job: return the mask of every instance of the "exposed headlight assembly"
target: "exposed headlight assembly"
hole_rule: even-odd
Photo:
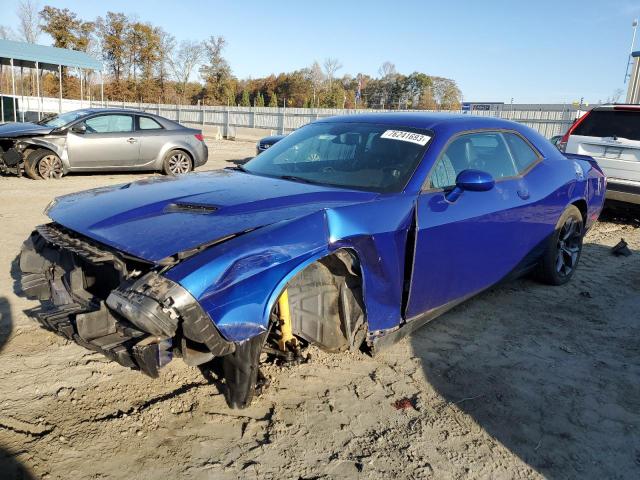
[[[184,336],[194,341],[205,344],[215,356],[221,356],[233,352],[235,348],[235,344],[224,339],[213,324],[210,318],[191,294],[180,285],[155,272],[149,272],[130,284],[124,284],[110,294],[106,301],[108,307],[122,316],[142,330],[156,336],[163,338],[171,338],[175,336],[179,326],[181,325]]]

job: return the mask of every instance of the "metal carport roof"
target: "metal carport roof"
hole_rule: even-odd
[[[14,66],[22,67],[35,68],[37,61],[40,68],[53,70],[57,70],[59,65],[69,67],[74,67],[100,71],[102,68],[102,62],[83,52],[59,48],[14,41],[8,40],[0,40],[0,63],[4,65],[10,65],[10,59],[13,59]]]

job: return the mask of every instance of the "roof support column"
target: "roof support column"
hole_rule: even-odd
[[[38,106],[38,120],[42,119],[41,118],[42,112],[42,101],[40,93],[40,75],[39,62],[37,61],[35,62],[36,72],[36,90]]]
[[[83,72],[81,68],[79,68],[80,84],[80,108],[83,108],[84,95],[83,94]]]
[[[11,76],[12,84],[13,106],[13,110],[14,122],[17,122],[16,101],[15,81],[14,62],[13,58],[10,59]]]
[[[2,80],[4,77],[4,69],[2,63],[0,63],[0,110],[1,122],[3,123],[5,122],[4,113],[4,96],[2,95],[3,91],[2,86]]]
[[[58,64],[59,82],[59,113],[62,113],[62,66]]]
[[[23,70],[23,66],[21,66],[20,69],[20,81],[21,103],[21,109],[20,107],[21,115],[21,120],[24,124],[25,118],[25,114],[24,93],[24,81]]]

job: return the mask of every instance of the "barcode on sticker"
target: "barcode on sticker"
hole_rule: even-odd
[[[431,136],[411,132],[395,130],[387,130],[382,134],[380,138],[397,140],[409,142],[417,144],[423,146],[430,140]]]

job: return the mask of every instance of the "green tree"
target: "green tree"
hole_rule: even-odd
[[[126,16],[122,13],[108,12],[104,19],[100,17],[96,21],[99,39],[103,58],[107,66],[107,71],[113,76],[113,85],[106,91],[117,98],[122,98],[124,93],[124,87],[122,84],[122,79],[125,73],[127,67],[128,57],[126,37],[129,26],[129,22]]]
[[[95,23],[91,22],[86,22],[78,18],[76,14],[67,9],[60,9],[46,5],[40,13],[40,16],[43,22],[42,26],[42,30],[53,38],[53,46],[61,48],[86,51],[89,46],[92,35],[95,29]]]
[[[275,92],[271,95],[268,106],[271,107],[277,107],[278,105],[276,93]]]
[[[234,104],[235,100],[231,101],[235,96],[235,80],[232,76],[230,68],[222,53],[226,44],[224,37],[220,36],[212,36],[203,42],[206,57],[208,62],[200,68],[200,73],[205,80],[205,94],[208,100],[212,103],[227,103]]]
[[[244,89],[242,95],[240,105],[244,107],[248,107],[251,106],[250,98],[248,90]]]
[[[264,97],[263,96],[261,92],[259,92],[258,95],[256,103],[257,108],[258,107],[264,107],[265,105]]]

